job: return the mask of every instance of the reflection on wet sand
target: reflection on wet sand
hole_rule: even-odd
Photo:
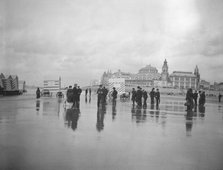
[[[40,107],[40,100],[36,100],[36,107],[37,115],[39,113]]]
[[[112,105],[112,120],[114,121],[117,113],[116,108],[116,100],[113,100]]]
[[[77,128],[78,121],[80,113],[80,109],[77,108],[73,109],[75,108],[70,108],[66,110],[65,121],[65,126],[66,124],[68,128],[73,128],[71,129],[75,131]]]
[[[104,128],[104,116],[106,113],[106,105],[104,104],[102,104],[101,107],[98,107],[97,112],[97,119],[96,128],[98,132],[102,131]]]

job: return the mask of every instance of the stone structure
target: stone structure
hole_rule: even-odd
[[[176,88],[185,89],[191,88],[194,89],[198,89],[199,87],[197,86],[199,82],[199,80],[197,76],[198,75],[196,75],[191,72],[175,71],[170,75],[170,79],[172,83],[172,87]]]

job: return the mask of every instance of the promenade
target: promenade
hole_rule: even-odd
[[[159,107],[153,106],[148,103],[147,108],[138,109],[132,106],[131,101],[121,101],[118,99],[115,107],[109,100],[105,106],[97,108],[97,97],[93,94],[91,98],[86,100],[84,94],[81,95],[80,111],[76,109],[72,110],[64,108],[64,99],[59,100],[54,97],[35,99],[35,95],[25,95],[21,96],[7,97],[0,97],[0,169],[3,170],[149,170],[223,170],[223,165],[222,161],[223,155],[223,104],[216,101],[207,99],[206,107],[187,115],[186,109],[184,105],[184,97],[168,96],[161,96],[161,102]]]

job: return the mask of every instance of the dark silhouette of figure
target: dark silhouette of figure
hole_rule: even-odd
[[[99,108],[100,104],[101,102],[102,104],[103,96],[103,92],[102,85],[99,85],[99,87],[97,91],[97,105]]]
[[[40,97],[40,91],[39,86],[36,91],[36,98],[39,99]]]
[[[78,108],[78,91],[77,84],[74,84],[73,91],[73,104],[72,108]]]
[[[151,104],[154,104],[155,92],[153,87],[150,93],[149,93],[151,100]]]
[[[201,92],[199,100],[199,105],[203,105],[204,107],[206,100],[206,96],[204,91],[202,92]]]
[[[193,96],[195,107],[197,104],[197,102],[198,94],[196,90],[193,94]]]
[[[136,92],[135,88],[132,88],[132,95],[131,99],[133,103],[131,104],[135,105],[136,97]]]
[[[68,90],[67,90],[66,94],[67,100],[66,98],[67,102],[72,103],[73,101],[73,91],[72,86],[69,86]]]
[[[66,112],[66,119],[68,127],[73,129],[75,131],[77,128],[78,121],[80,112],[79,108],[72,109],[71,107],[71,109],[67,109]]]
[[[136,100],[138,107],[142,107],[142,96],[143,94],[141,89],[138,85],[136,93]]]
[[[106,112],[106,107],[104,103],[102,103],[102,107],[97,109],[97,119],[96,128],[98,132],[102,131],[104,128],[104,116]]]
[[[189,88],[186,95],[186,101],[185,105],[187,106],[187,110],[185,111],[192,111],[194,105],[193,102],[193,92],[191,88]]]
[[[143,106],[144,107],[148,106],[147,105],[147,101],[148,95],[146,91],[144,89],[142,93],[144,101]]]
[[[218,97],[219,101],[220,104],[221,101],[221,97],[223,96],[219,93]]]
[[[112,102],[116,104],[117,95],[118,93],[116,89],[115,88],[114,86],[113,89],[113,90],[111,94],[112,98]]]
[[[85,97],[85,103],[89,102],[88,101],[88,99],[86,95]]]
[[[158,106],[160,102],[160,93],[158,88],[156,92],[155,91],[156,104]]]
[[[103,103],[106,103],[108,91],[104,86],[102,90],[103,91],[102,100]]]

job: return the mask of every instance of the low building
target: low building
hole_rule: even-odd
[[[58,79],[60,80],[44,80],[43,85],[43,89],[45,90],[49,90],[51,92],[57,92],[61,90],[61,78]]]

